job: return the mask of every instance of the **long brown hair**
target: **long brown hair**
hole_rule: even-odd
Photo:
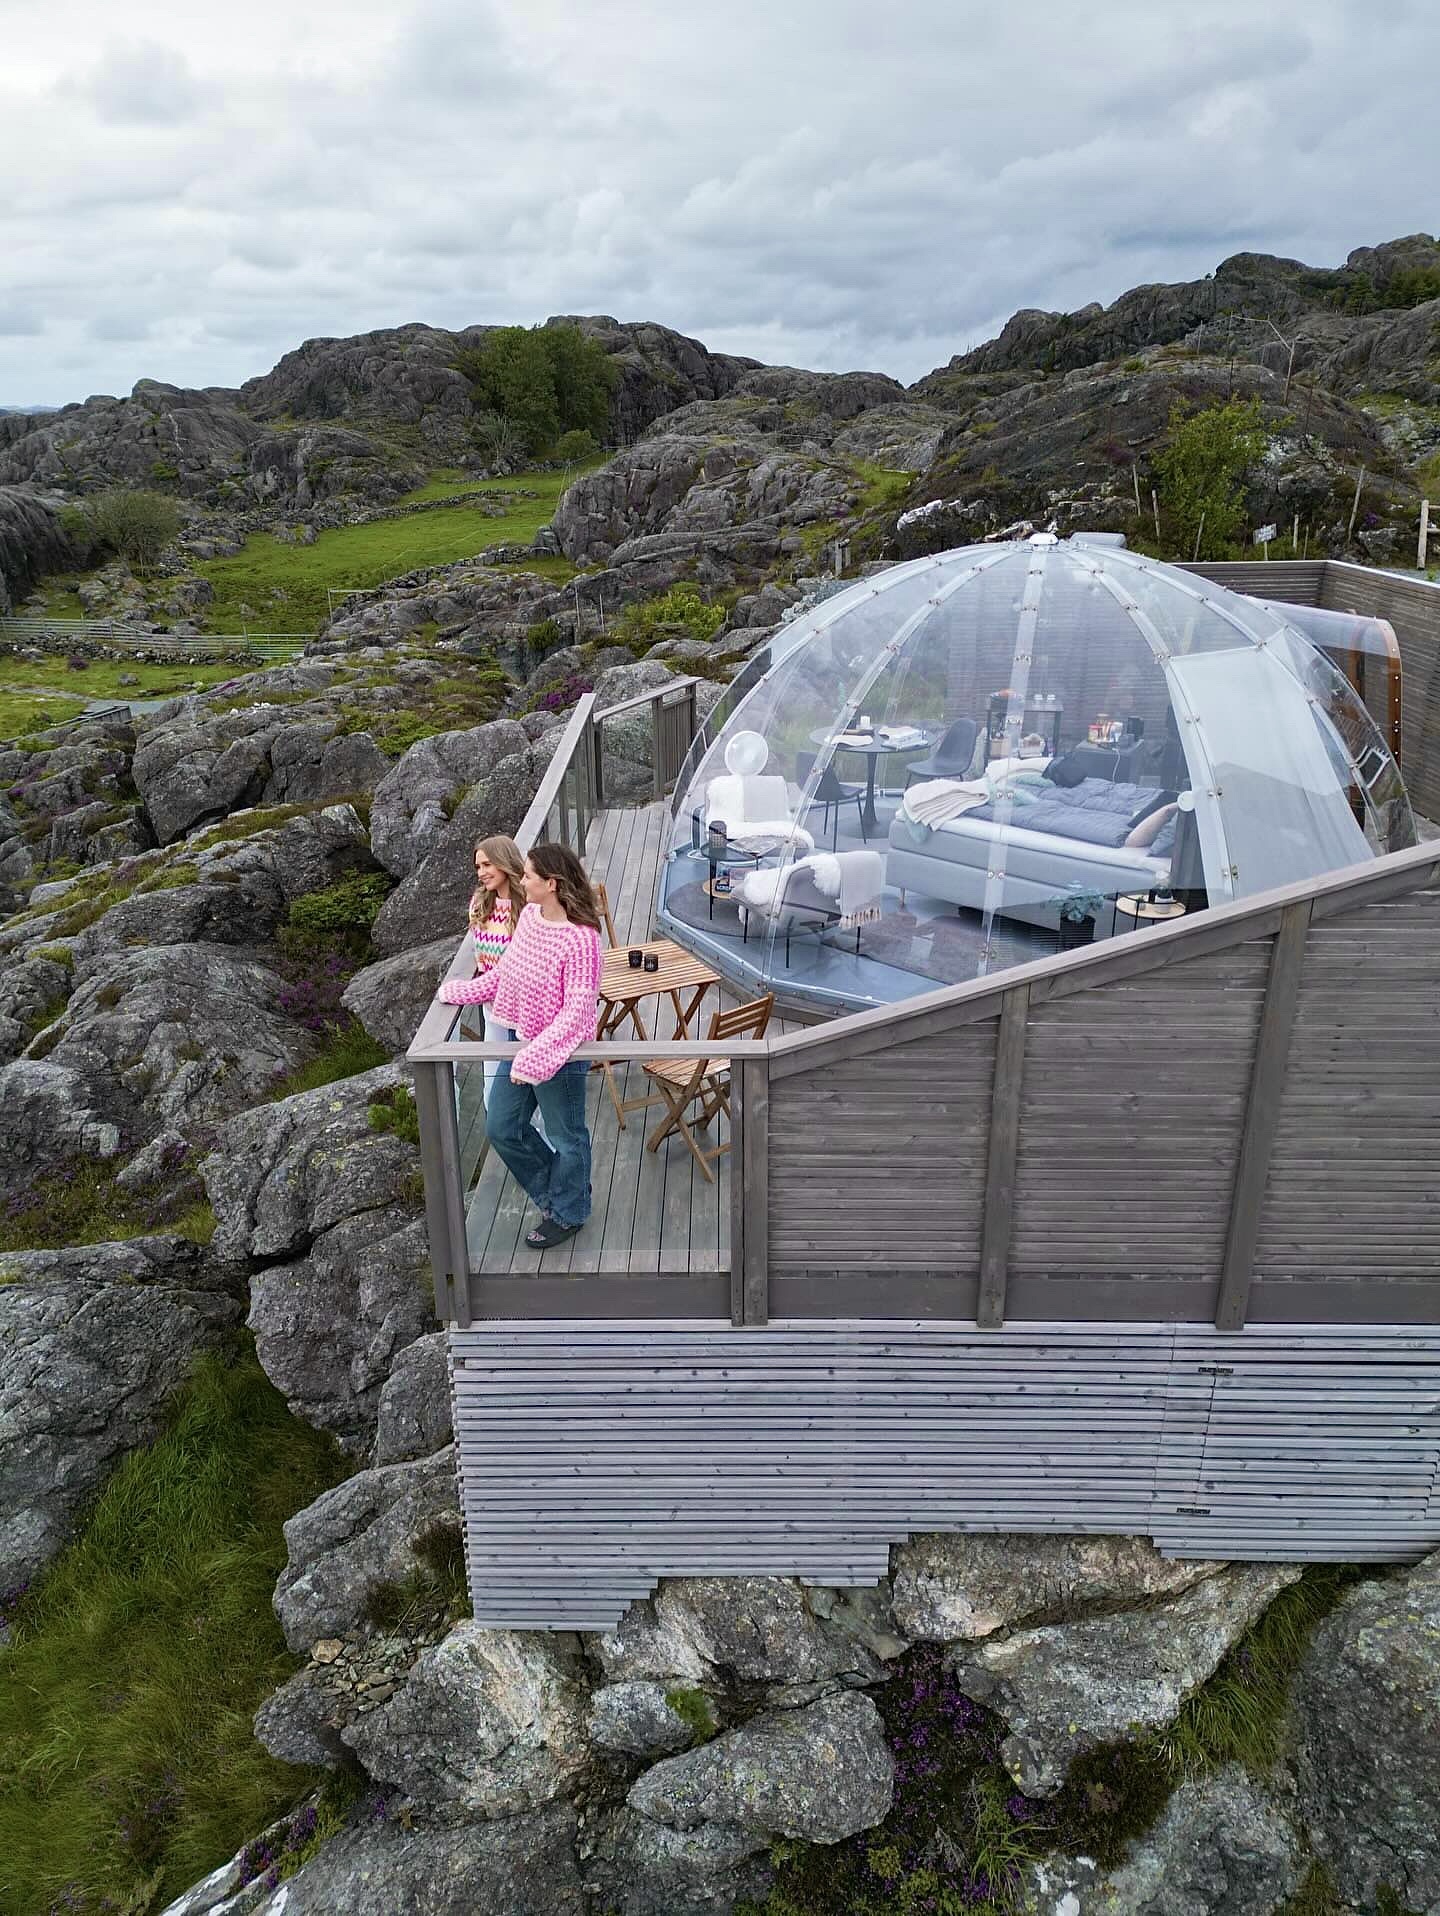
[[[509,882],[513,918],[517,918],[524,902],[523,881],[524,859],[514,839],[504,835],[484,837],[475,844],[474,856],[482,855],[506,877]],[[470,902],[470,918],[472,925],[483,924],[493,911],[497,895],[485,886],[477,885]]]
[[[556,899],[570,922],[600,931],[598,904],[583,865],[573,851],[562,845],[547,842],[536,845],[529,854],[529,862],[539,877],[556,880]]]

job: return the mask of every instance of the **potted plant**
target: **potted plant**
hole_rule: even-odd
[[[1058,949],[1062,951],[1076,948],[1093,940],[1096,915],[1105,903],[1104,894],[1078,885],[1071,885],[1066,891],[1051,900],[1059,912]]]

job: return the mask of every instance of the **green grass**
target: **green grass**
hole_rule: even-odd
[[[190,662],[154,664],[116,659],[92,659],[82,672],[70,668],[62,655],[47,656],[43,661],[6,656],[0,656],[0,692],[8,687],[49,688],[89,701],[108,698],[145,699],[175,697],[191,691],[197,685],[215,685],[240,676],[247,667],[233,663]],[[121,685],[121,678],[134,679],[138,683]]]
[[[230,1361],[202,1358],[158,1442],[128,1458],[108,1484],[78,1539],[19,1602],[11,1646],[0,1660],[0,1906],[18,1916],[41,1916],[53,1907],[88,1911],[161,1908],[308,1792],[316,1778],[272,1759],[252,1738],[253,1711],[292,1669],[271,1604],[274,1582],[286,1558],[281,1523],[345,1474],[334,1443],[293,1418],[246,1345]]]
[[[0,1218],[0,1254],[118,1241],[152,1233],[176,1234],[201,1243],[210,1241],[216,1221],[196,1182],[173,1183],[171,1190],[127,1190],[115,1182],[116,1166],[82,1158],[66,1168],[65,1174],[39,1178],[17,1193]],[[61,1032],[59,1022],[50,1028]]]
[[[270,1094],[272,1100],[277,1101],[330,1084],[373,1069],[389,1061],[390,1053],[367,1033],[357,1020],[352,1018],[332,1034],[314,1058],[280,1080]]]
[[[18,739],[80,714],[89,695],[81,695],[71,699],[36,696],[0,690],[0,742]]]
[[[327,587],[339,592],[375,587],[410,570],[469,558],[494,543],[528,543],[549,520],[567,479],[562,472],[537,472],[457,487],[451,480],[433,480],[408,498],[451,496],[446,488],[489,495],[523,492],[532,496],[514,498],[499,516],[488,516],[465,505],[320,532],[312,546],[283,545],[268,534],[252,535],[239,555],[197,563],[195,570],[210,581],[216,598],[203,612],[204,627],[212,631],[313,631],[328,617]]]

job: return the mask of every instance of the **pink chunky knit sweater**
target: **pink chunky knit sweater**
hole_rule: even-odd
[[[511,1062],[512,1075],[521,1082],[540,1083],[554,1077],[578,1046],[595,1040],[597,1025],[597,995],[601,972],[601,946],[596,931],[567,921],[546,921],[537,905],[527,905],[521,912],[508,946],[496,965],[469,980],[451,980],[440,986],[440,998],[450,1004],[488,1003],[501,1023],[516,1030],[524,1046]]]

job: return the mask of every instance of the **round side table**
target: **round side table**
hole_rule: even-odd
[[[1116,932],[1144,929],[1185,915],[1187,907],[1183,902],[1175,898],[1157,899],[1144,892],[1117,895],[1114,903]],[[1120,922],[1122,918],[1127,921],[1123,927]]]

